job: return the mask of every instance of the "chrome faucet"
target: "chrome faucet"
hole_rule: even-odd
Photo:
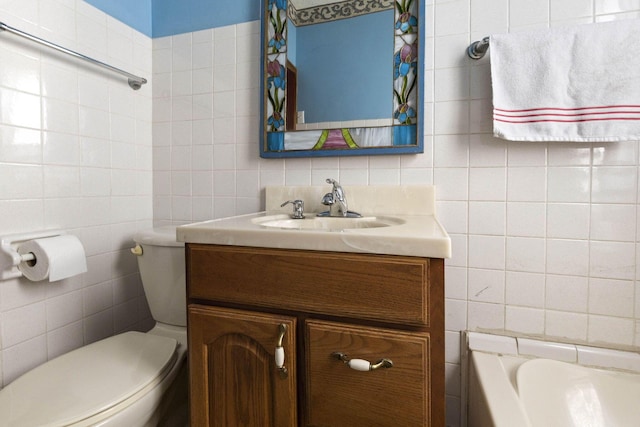
[[[332,191],[324,195],[322,202],[323,205],[329,206],[329,210],[318,214],[318,216],[341,217],[362,217],[358,213],[349,211],[345,192],[339,183],[335,180],[329,178],[325,181],[332,185]]]

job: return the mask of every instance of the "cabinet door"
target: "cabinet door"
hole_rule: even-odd
[[[436,425],[431,423],[430,390],[431,377],[429,360],[430,338],[427,332],[405,332],[386,329],[354,326],[345,324],[313,320],[306,322],[307,382],[307,395],[305,421],[307,426],[357,427],[390,426],[425,426]],[[384,362],[376,369],[368,371],[353,370],[345,361],[356,359],[351,365],[366,364],[365,360],[375,364],[385,359],[391,361],[392,367]],[[342,353],[342,361],[335,353]]]
[[[295,353],[296,318],[196,305],[190,305],[188,310],[189,332],[189,352],[191,419],[191,426],[278,426],[297,426],[297,410]],[[284,351],[284,370],[276,366],[276,354]],[[282,324],[287,330],[282,337]]]

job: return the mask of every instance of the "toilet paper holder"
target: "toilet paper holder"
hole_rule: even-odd
[[[46,230],[37,232],[14,234],[0,237],[0,281],[7,280],[14,278],[22,277],[23,273],[16,267],[23,261],[31,261],[36,258],[31,254],[22,254],[18,253],[18,248],[21,244],[30,240],[63,235],[68,234],[63,230]]]

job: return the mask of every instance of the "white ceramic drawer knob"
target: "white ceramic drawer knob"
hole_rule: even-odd
[[[393,363],[390,359],[383,358],[374,364],[366,360],[362,359],[350,359],[345,353],[339,352],[333,352],[332,356],[346,364],[350,368],[354,370],[366,372],[376,370],[382,368],[389,368],[393,367]]]
[[[283,323],[278,325],[278,337],[276,346],[275,351],[275,364],[279,371],[282,378],[287,377],[288,372],[286,367],[284,366],[285,360],[285,353],[283,345],[283,340],[285,335],[287,331],[287,325]]]

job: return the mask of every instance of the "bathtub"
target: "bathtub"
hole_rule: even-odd
[[[501,427],[640,427],[640,372],[636,372],[617,369],[604,369],[545,358],[534,358],[517,351],[517,340],[515,354],[505,354],[473,350],[468,353],[468,427],[496,426]],[[628,356],[622,355],[625,367],[637,365],[640,355],[630,352]],[[626,352],[613,351],[617,356]],[[580,358],[576,350],[576,359]]]

